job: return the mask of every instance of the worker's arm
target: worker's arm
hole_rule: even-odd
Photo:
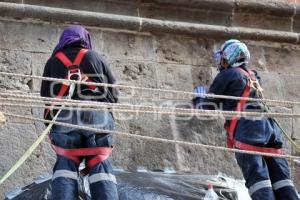
[[[95,75],[95,76],[91,77],[95,80],[92,81],[103,83],[113,84],[117,83],[110,68],[106,62],[105,62],[104,58],[94,51],[89,51],[88,56],[89,59],[87,59],[90,70],[86,73],[90,74],[91,73]],[[107,87],[98,87],[99,89],[105,96],[109,102],[114,103],[118,102],[118,96],[119,94],[117,88]]]
[[[234,71],[231,69],[226,69],[222,71],[215,77],[215,78],[209,89],[208,93],[210,94],[219,95],[224,95],[226,94],[226,90],[229,86],[232,80],[233,75]],[[223,100],[222,98],[200,97],[202,99],[198,102],[200,102],[201,106],[198,107],[202,109],[215,110],[220,108],[220,104],[224,101]]]
[[[114,84],[116,83],[116,79],[115,79],[111,70],[107,63],[103,60],[102,61],[104,74],[105,74],[107,78],[107,82],[110,84]],[[112,102],[116,103],[118,102],[119,92],[118,88],[114,87],[109,87],[108,90],[108,95],[112,95],[109,97],[114,101]]]

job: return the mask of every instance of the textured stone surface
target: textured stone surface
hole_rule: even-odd
[[[2,176],[10,168],[20,157],[34,141],[37,137],[37,133],[33,124],[28,124],[12,123],[12,122],[0,127],[1,142],[1,146],[3,153],[0,157],[1,161],[0,166]],[[3,199],[4,193],[10,190],[15,187],[26,184],[29,184],[32,178],[37,176],[42,173],[49,170],[45,167],[46,163],[44,157],[39,147],[30,158],[23,164],[21,168],[16,171],[5,183],[6,184],[1,185],[0,192],[0,198]]]
[[[284,48],[275,48],[267,47],[269,48],[264,48],[265,54],[266,66],[269,71],[270,71],[287,74],[298,74],[300,73],[299,64],[298,66],[299,60],[299,55],[300,51],[299,50]]]
[[[57,41],[59,36],[57,30],[57,25],[49,25],[45,26],[42,24],[23,23],[15,22],[10,22],[8,23],[4,21],[0,21],[0,38],[1,48],[12,50],[20,50],[34,52],[44,52],[48,53],[52,51]]]
[[[71,5],[70,2],[66,1],[54,0],[50,1],[44,0],[24,0],[21,2],[28,4],[36,5],[40,5],[52,7],[64,8],[68,8],[78,10],[84,10],[96,12],[105,12],[124,15],[137,15],[137,2],[136,0],[132,1],[124,0],[115,0],[111,1],[107,0],[102,1],[94,0],[90,0],[85,4],[84,4],[79,0],[74,0]]]
[[[211,174],[215,174],[219,172],[230,174],[235,174],[237,177],[241,175],[239,169],[236,164],[232,155],[225,152],[202,148],[190,147],[182,146],[178,145],[178,162],[181,170],[188,171],[200,171],[204,173]],[[225,142],[226,138],[225,133],[223,129],[223,121],[219,119],[211,119],[199,118],[193,117],[193,118],[182,120],[184,119],[176,119],[172,131],[175,137],[175,139],[197,143],[220,146],[225,146]],[[224,162],[225,160],[230,162]]]
[[[47,53],[31,53],[31,57],[32,59],[31,63],[32,75],[41,76],[43,75],[44,67],[51,54]],[[40,92],[41,84],[42,80],[37,79],[33,79],[30,85],[31,89],[35,92]]]
[[[124,30],[89,27],[92,36],[93,46],[95,50],[105,57],[117,79],[118,83],[146,87],[190,91],[199,84],[208,86],[218,72],[213,66],[212,52],[224,41],[217,36],[208,33],[210,40],[202,35],[186,36],[179,33],[171,34],[162,33],[158,30],[151,33],[124,32]],[[136,170],[139,166],[151,169],[161,169],[165,167],[173,167],[177,170],[194,171],[210,174],[221,172],[240,178],[241,174],[232,154],[205,149],[150,141],[120,136],[115,136],[116,143],[113,158],[115,165],[130,170]],[[5,71],[25,74],[42,75],[43,67],[56,44],[64,25],[62,24],[36,22],[17,22],[13,20],[0,20],[0,71]],[[117,130],[149,136],[180,140],[221,146],[225,146],[225,136],[222,119],[173,118],[165,115],[137,114],[117,115]],[[299,47],[289,44],[247,40],[252,56],[251,66],[260,72],[266,98],[279,99],[299,100]],[[201,22],[231,25],[228,21],[228,13],[223,13],[226,17],[222,19],[217,16],[208,19],[214,9],[207,1],[182,1],[160,0],[152,1],[142,0],[141,11],[142,16],[159,18],[160,13],[162,18],[184,21],[195,21],[205,15]],[[42,131],[45,126],[41,123],[34,123],[27,120],[9,119],[9,123],[0,128],[0,145],[2,153],[0,168],[0,176],[11,166]],[[16,174],[6,182],[0,190],[1,195],[14,187],[27,183],[44,171],[51,171],[56,156],[50,148],[49,142],[45,141],[34,154]],[[175,96],[167,94],[163,96],[173,100],[164,101],[162,96],[143,91],[143,98],[135,99],[123,97],[120,101],[146,105],[187,107],[191,100],[187,97],[174,101]],[[257,20],[256,16],[249,16],[243,15],[241,19],[234,18],[241,15],[243,8],[252,13],[261,1],[254,1],[250,5],[240,4],[240,12],[230,18],[239,26],[246,20],[250,20],[245,26],[268,28],[272,27],[278,11],[274,8],[265,8],[268,13],[265,17],[272,16],[269,21]],[[91,6],[80,7],[76,4],[69,7],[76,9],[90,9],[101,12],[110,12],[119,3],[118,8],[114,12],[120,14],[136,15],[137,11],[133,9],[134,1],[121,1],[91,1]],[[40,81],[25,79],[0,77],[0,87],[8,89],[39,92]],[[300,142],[299,119],[279,119],[286,131]],[[1,110],[29,116],[42,117],[42,109],[26,109],[1,107]],[[234,6],[233,1],[229,0],[215,8],[220,15],[224,11],[229,12]],[[58,5],[58,1],[43,1],[27,0],[33,4],[39,4],[53,6]],[[274,111],[291,113],[291,107],[274,107]],[[164,13],[157,6],[162,4],[166,8],[169,4],[173,4],[171,10]],[[284,30],[289,28],[287,21],[280,21],[281,26],[276,27]],[[287,7],[282,19],[289,16],[290,11]],[[66,7],[70,5],[61,0],[59,6]],[[293,171],[295,180],[299,179],[299,173]],[[290,146],[286,143],[287,152],[291,151]],[[219,5],[217,0],[211,0],[215,5]],[[294,108],[294,112],[300,112],[300,108]],[[228,38],[233,36],[228,33]],[[189,31],[195,31],[193,27]],[[224,32],[216,32],[222,35]],[[36,169],[32,170],[33,165]]]
[[[189,9],[177,6],[165,5],[158,5],[154,3],[150,3],[146,4],[142,4],[141,8],[140,9],[140,14],[142,17],[151,18],[155,18],[163,20],[171,20],[182,21],[182,19],[187,22],[200,23],[211,24],[215,24],[229,26],[231,23],[231,12],[226,12],[221,10],[219,11],[215,9],[209,8],[211,9],[195,9],[191,8]],[[168,12],[165,12],[167,8]],[[214,13],[214,15],[211,14]]]
[[[158,87],[161,88],[181,90],[188,91],[192,91],[193,88],[192,81],[191,67],[188,65],[165,64],[164,64],[160,65],[157,65],[157,67]]]
[[[212,53],[213,45],[213,41],[200,38],[198,40],[197,38],[185,37],[180,35],[176,36],[164,35],[157,35],[156,38],[157,47],[156,52],[158,56],[158,61],[170,63],[187,64],[205,66],[211,66],[212,60]]]
[[[31,60],[30,53],[19,51],[4,50],[0,50],[0,70],[4,72],[16,73],[27,74],[27,75],[31,73]],[[29,90],[29,86],[30,80],[28,79],[23,79],[18,77],[14,77],[2,76],[0,79],[0,86],[3,87],[10,89],[16,89]]]
[[[153,45],[153,40],[152,36],[142,35],[137,35],[128,33],[120,34],[117,32],[103,32],[102,41],[103,45],[103,49],[101,53],[110,58],[119,59],[128,59],[152,61],[155,59],[155,53]]]

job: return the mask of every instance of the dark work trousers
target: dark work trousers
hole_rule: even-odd
[[[77,163],[63,156],[57,155],[56,163],[53,169],[52,188],[52,200],[78,200],[78,175],[79,177],[78,169],[79,167]],[[108,134],[97,134],[93,132],[60,126],[54,126],[51,132],[50,136],[54,144],[57,146],[68,149],[99,147],[111,147],[112,143],[112,135]],[[90,186],[91,195],[93,200],[118,200],[118,195],[115,176],[112,173],[112,166],[110,160],[108,159],[91,168],[89,172],[88,178]],[[104,111],[67,111],[65,110],[61,112],[57,121],[79,125],[102,129],[110,130],[114,130],[114,120],[111,113]]]
[[[286,160],[282,158],[266,157],[255,155],[236,153],[236,158],[239,165],[242,171],[244,177],[246,181],[246,185],[248,189],[250,195],[253,200],[299,200],[298,194],[290,178],[289,166]]]

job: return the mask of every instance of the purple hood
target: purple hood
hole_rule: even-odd
[[[53,54],[57,53],[57,52],[62,50],[65,46],[76,43],[77,44],[81,44],[83,48],[92,49],[90,35],[88,31],[84,28],[82,26],[76,25],[72,25],[67,27],[66,27],[60,37],[59,42],[56,46],[53,52]]]

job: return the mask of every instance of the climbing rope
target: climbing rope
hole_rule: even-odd
[[[57,125],[80,129],[90,131],[97,133],[110,133],[128,137],[132,137],[138,139],[143,139],[149,141],[163,142],[191,147],[205,148],[215,150],[220,150],[228,152],[243,153],[272,157],[277,157],[286,158],[294,161],[300,159],[300,157],[291,155],[282,155],[235,149],[189,142],[144,136],[117,131],[112,131],[99,129],[71,124],[56,121],[57,116],[62,109],[76,109],[105,110],[109,110],[113,112],[131,112],[148,113],[185,115],[208,116],[226,116],[230,117],[238,115],[238,116],[265,117],[300,117],[300,114],[296,113],[288,114],[289,113],[253,112],[218,111],[214,110],[202,110],[179,108],[136,105],[130,104],[117,104],[88,101],[83,101],[67,99],[59,99],[25,95],[6,93],[0,93],[0,96],[7,98],[0,98],[1,101],[12,102],[21,102],[24,104],[0,103],[1,106],[27,107],[34,108],[50,108],[46,105],[31,105],[28,103],[43,104],[56,104],[51,108],[59,109],[59,111],[55,116],[52,121],[48,120],[7,113],[3,113],[5,116],[49,123],[49,126],[45,129],[41,135],[10,170],[0,179],[0,184],[1,184],[22,165],[42,141],[51,129],[52,125]],[[300,102],[278,100],[250,98],[221,95],[205,94],[201,94],[176,90],[157,89],[151,88],[133,86],[112,84],[76,81],[61,79],[12,73],[0,72],[0,75],[14,76],[18,77],[35,79],[60,82],[68,82],[74,84],[78,84],[108,87],[114,87],[136,90],[145,90],[153,92],[159,92],[193,96],[199,96],[210,98],[218,98],[236,100],[259,101],[259,102],[292,105],[299,105]],[[58,106],[62,103],[62,107]]]
[[[56,120],[61,111],[62,111],[63,107],[61,107],[61,108],[57,113],[52,120],[47,120],[49,121],[49,125],[47,127],[37,139],[27,150],[14,165],[10,168],[8,172],[7,172],[1,177],[0,181],[0,185],[16,171],[31,155],[35,149],[39,146],[42,141],[43,141],[50,131]],[[2,113],[6,116],[11,116],[6,114],[8,113]]]
[[[104,110],[113,112],[128,113],[161,114],[169,115],[190,116],[213,117],[231,117],[235,116],[246,117],[283,117],[300,118],[300,114],[272,113],[250,112],[223,111],[221,111],[201,110],[196,112],[184,112],[180,111],[180,112],[172,110],[173,109],[167,110],[146,110],[136,109],[130,108],[132,109],[119,108],[118,106],[110,105],[102,105],[95,107],[86,107],[86,105],[82,105],[82,107],[75,104],[65,104],[69,106],[64,108],[64,110],[74,110],[91,111],[95,110],[99,111],[99,110],[103,111]],[[40,108],[55,109],[59,109],[62,107],[58,106],[36,105],[15,104],[7,103],[0,103],[0,106],[20,107],[31,108]]]
[[[194,97],[200,96],[210,98],[230,99],[231,100],[242,100],[253,101],[264,102],[268,102],[276,104],[295,105],[300,105],[300,102],[292,101],[279,100],[267,99],[263,99],[251,98],[241,97],[222,95],[206,94],[202,94],[196,93],[177,90],[161,89],[142,87],[126,85],[113,84],[101,83],[90,82],[78,81],[70,80],[55,78],[45,77],[33,75],[28,75],[13,73],[4,72],[0,72],[0,75],[19,77],[33,79],[34,79],[57,82],[65,82],[77,84],[88,85],[107,87],[116,88],[120,88],[136,90],[145,90],[154,92],[171,93],[175,94],[186,95]]]
[[[300,161],[300,156],[287,155],[281,154],[277,154],[267,153],[252,151],[243,150],[217,146],[198,143],[189,142],[177,140],[173,140],[141,135],[128,133],[126,132],[111,130],[100,129],[86,126],[83,126],[61,122],[48,120],[32,117],[31,117],[3,112],[4,115],[9,117],[18,118],[35,121],[46,123],[52,123],[55,125],[63,126],[65,127],[74,128],[82,130],[91,131],[98,134],[113,134],[139,139],[143,139],[149,141],[168,143],[186,146],[191,147],[191,146],[201,148],[205,148],[215,150],[220,150],[235,153],[244,153],[253,155],[257,155],[271,157],[275,157],[291,159],[296,161]]]
[[[47,97],[31,97],[27,95],[22,95],[8,94],[0,93],[0,96],[4,96],[17,97],[22,98],[21,101],[25,103],[26,102],[30,102],[28,99],[46,100],[44,101],[38,101],[32,100],[31,102],[34,103],[53,104],[51,103],[57,104],[60,102],[67,106],[73,106],[78,109],[79,108],[83,110],[86,108],[99,108],[114,109],[123,109],[123,111],[141,113],[146,113],[167,114],[185,115],[206,116],[218,116],[231,117],[235,116],[246,117],[283,117],[298,118],[300,117],[300,113],[286,113],[264,112],[240,112],[232,111],[212,110],[208,110],[190,109],[170,107],[147,106],[130,104],[110,103],[90,101],[86,101],[65,99],[59,99]],[[19,101],[21,100],[15,99],[6,99],[9,101]],[[1,98],[2,101],[6,98]]]

